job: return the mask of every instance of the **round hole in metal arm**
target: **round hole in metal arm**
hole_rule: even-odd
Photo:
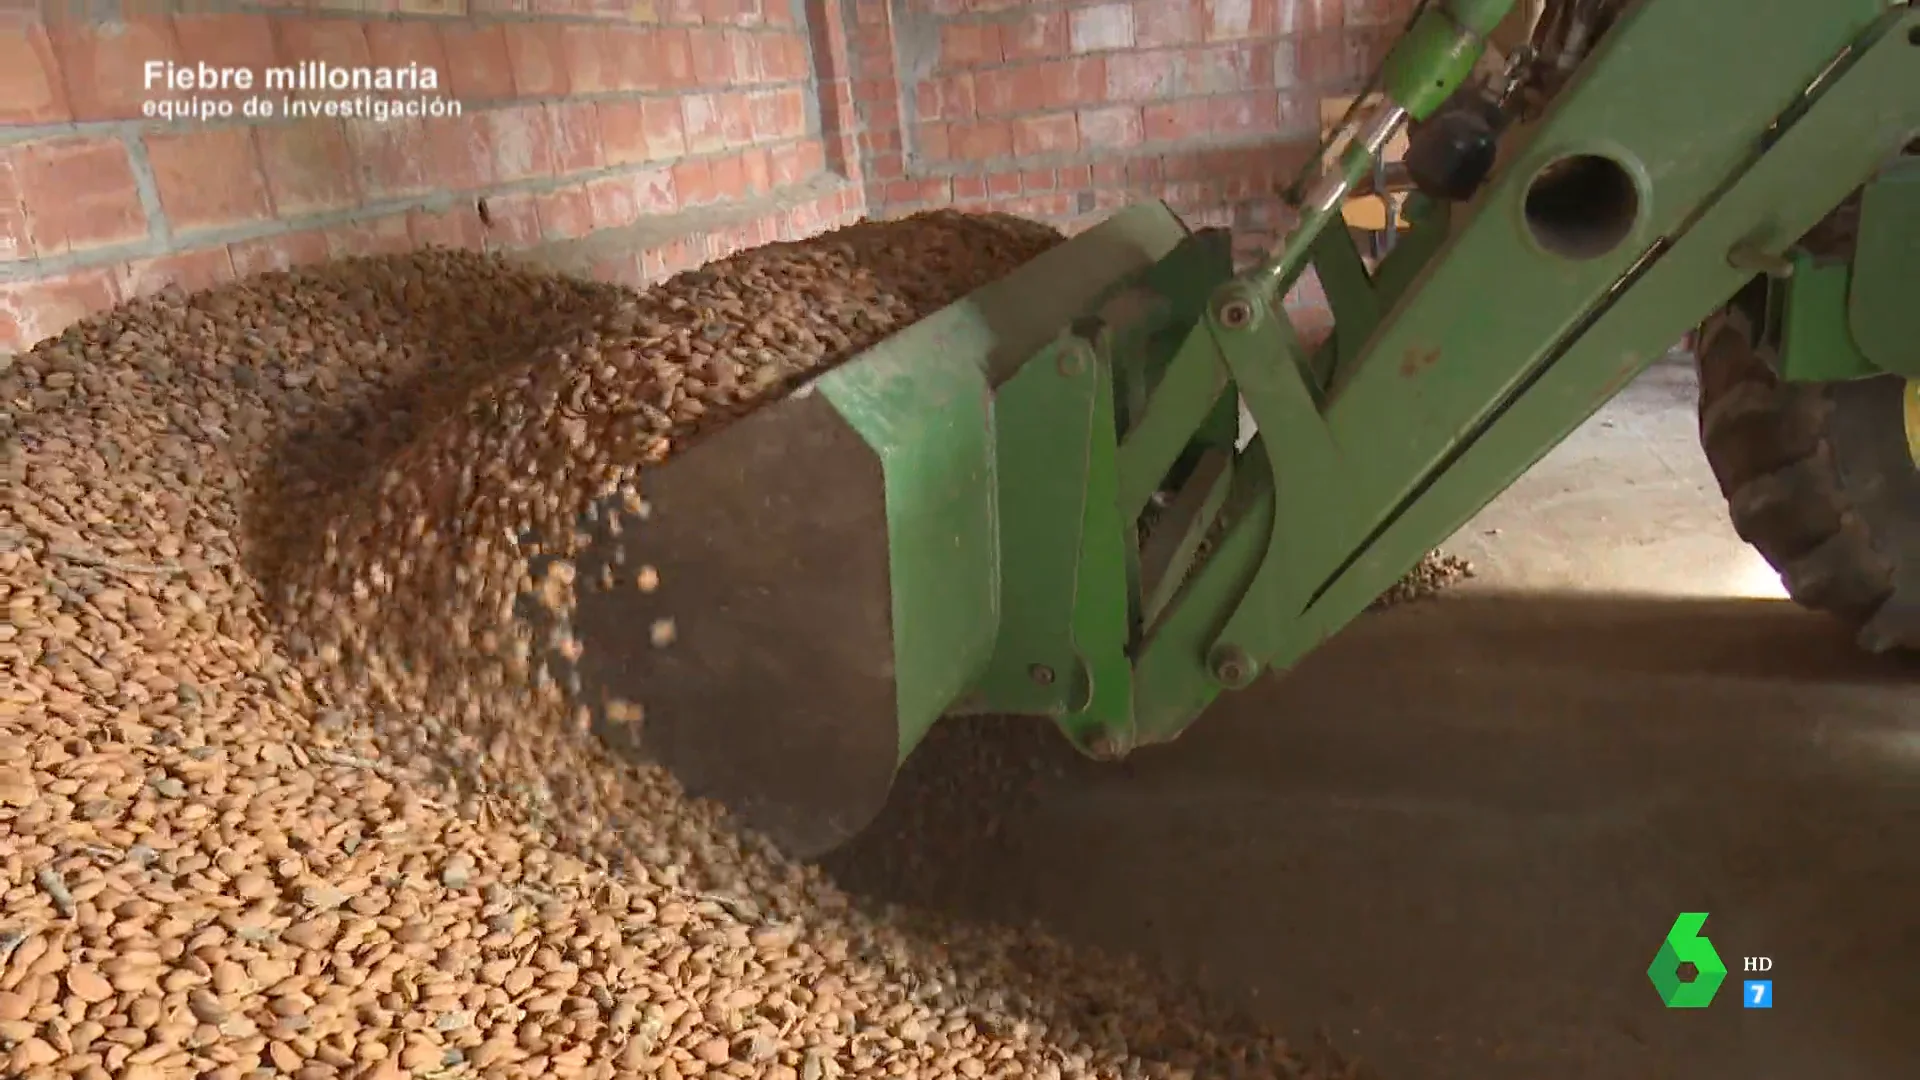
[[[1640,193],[1632,175],[1622,164],[1602,154],[1574,154],[1555,160],[1539,171],[1528,186],[1523,207],[1526,225],[1535,242],[1546,252],[1573,260],[1595,259],[1613,251],[1632,233],[1641,209]]]

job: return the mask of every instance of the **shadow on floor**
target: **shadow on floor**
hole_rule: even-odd
[[[1910,666],[1857,654],[1844,630],[1782,602],[1479,595],[1451,597],[1364,618],[1289,675],[1225,698],[1181,740],[1106,767],[1081,760],[1040,721],[990,720],[942,724],[908,763],[883,820],[827,864],[843,885],[867,896],[989,921],[1041,923],[1058,934],[1197,979],[1217,998],[1302,1039],[1318,1028],[1391,1080],[1454,1078],[1828,1077],[1869,1080],[1920,1075],[1920,704]],[[1667,1011],[1644,974],[1675,915],[1705,910],[1730,981],[1707,1011]],[[1779,1001],[1770,1012],[1741,1009],[1742,957],[1771,956]]]

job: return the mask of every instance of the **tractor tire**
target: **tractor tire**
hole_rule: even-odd
[[[1791,598],[1804,607],[1835,615],[1858,630],[1860,644],[1873,653],[1920,652],[1920,468],[1909,445],[1908,383],[1897,375],[1827,384],[1785,382],[1770,361],[1774,347],[1761,335],[1754,289],[1748,289],[1701,325],[1697,340],[1701,443],[1729,508],[1734,529],[1778,571]]]

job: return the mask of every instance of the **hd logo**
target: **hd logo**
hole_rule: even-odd
[[[1711,941],[1700,933],[1708,917],[1708,913],[1683,913],[1677,917],[1646,973],[1667,1008],[1704,1008],[1711,1004],[1728,972]],[[1772,980],[1768,979],[1747,980],[1742,986],[1742,1006],[1748,1009],[1772,1009]],[[1773,960],[1766,956],[1745,956],[1743,962],[1745,972],[1772,972]],[[1691,981],[1681,978],[1681,967],[1688,964],[1696,970]]]

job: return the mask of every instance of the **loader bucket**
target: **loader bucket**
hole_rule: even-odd
[[[579,589],[572,630],[582,645],[569,690],[592,711],[599,736],[623,751],[666,765],[694,797],[714,798],[794,857],[822,855],[861,831],[885,803],[895,770],[934,722],[965,697],[988,663],[999,633],[1000,541],[996,516],[996,393],[1031,357],[1045,350],[1117,282],[1152,265],[1182,240],[1186,229],[1162,205],[1127,210],[711,435],[641,477],[646,523],[614,533],[607,513],[587,529],[594,542],[576,562],[578,582],[613,582]]]

